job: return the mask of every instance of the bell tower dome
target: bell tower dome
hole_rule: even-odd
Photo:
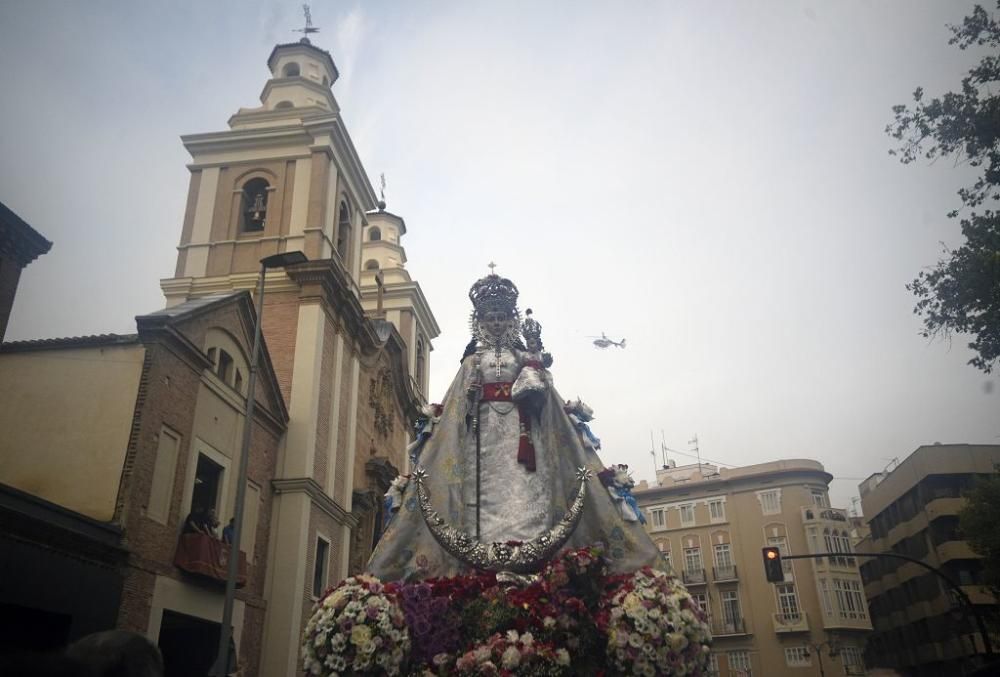
[[[307,37],[295,43],[281,44],[275,46],[267,62],[272,76],[265,85],[260,97],[265,110],[279,110],[285,108],[298,108],[318,105],[332,111],[337,107],[330,89],[340,75],[329,52],[313,46]]]

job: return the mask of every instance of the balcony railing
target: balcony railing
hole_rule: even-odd
[[[230,546],[208,535],[200,533],[187,533],[180,536],[173,564],[188,573],[225,583],[228,575],[228,561],[230,553]],[[245,553],[240,550],[238,568],[237,587],[244,587],[247,579],[247,565]]]
[[[803,521],[809,521],[848,522],[848,518],[847,511],[842,509],[814,506],[802,507]]]
[[[706,582],[705,571],[704,569],[683,569],[682,576],[684,583],[689,585],[696,584],[703,584]]]
[[[713,567],[713,573],[715,581],[719,582],[722,581],[732,581],[738,578],[736,565],[725,565],[721,566],[717,566]]]
[[[725,618],[723,619],[712,619],[712,631],[714,636],[739,635],[747,634],[743,618]]]
[[[806,612],[786,613],[779,613],[773,614],[774,629],[776,633],[803,632],[808,632],[809,628],[807,616]]]

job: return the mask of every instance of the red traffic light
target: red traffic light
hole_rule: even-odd
[[[764,547],[762,550],[765,575],[767,582],[778,583],[784,581],[784,573],[781,561],[781,554],[779,548],[775,547]]]

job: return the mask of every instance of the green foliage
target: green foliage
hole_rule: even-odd
[[[983,572],[984,582],[995,591],[1000,593],[1000,530],[997,526],[1000,522],[1000,475],[996,474],[985,479],[980,479],[968,493],[966,504],[959,513],[959,522],[961,530],[973,550],[983,557]]]
[[[965,241],[958,249],[945,249],[942,258],[931,268],[921,272],[907,287],[918,298],[913,312],[923,318],[924,337],[949,336],[954,332],[970,335],[974,338],[968,345],[976,354],[968,363],[988,373],[1000,362],[1000,212],[996,209],[1000,194],[1000,97],[995,93],[1000,82],[1000,23],[978,4],[959,26],[948,26],[953,35],[949,42],[962,50],[976,48],[986,53],[961,81],[961,91],[926,100],[922,88],[915,89],[912,106],[893,106],[894,120],[885,130],[900,145],[889,153],[906,165],[920,159],[933,161],[945,156],[978,169],[978,176],[973,184],[958,191],[963,207],[949,212],[950,219],[962,215],[960,222]]]

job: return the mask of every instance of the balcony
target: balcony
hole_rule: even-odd
[[[731,618],[727,619],[712,619],[712,633],[714,637],[741,635],[749,634],[746,629],[744,619],[740,618]]]
[[[705,569],[684,569],[682,573],[683,582],[687,585],[702,585],[706,583]]]
[[[841,629],[860,630],[872,630],[872,625],[867,613],[834,611],[836,612],[823,615],[823,627],[827,630]],[[905,610],[890,612],[889,621],[893,627],[904,625],[910,622]]]
[[[956,559],[974,559],[980,556],[975,554],[969,545],[966,541],[953,540],[943,542],[936,546],[936,553],[941,563]]]
[[[713,567],[713,574],[715,582],[725,582],[738,580],[736,565],[727,565],[723,566],[717,566]]]
[[[809,628],[807,616],[806,612],[799,612],[797,613],[777,613],[773,614],[774,632],[779,633],[808,632]]]
[[[188,573],[222,583],[226,582],[228,574],[228,565],[230,546],[208,535],[199,533],[188,533],[180,536],[173,563],[180,569]],[[243,587],[247,580],[247,565],[245,553],[240,551],[236,587]]]
[[[819,521],[847,523],[848,519],[847,510],[814,506],[801,507],[803,522],[815,522]]]

